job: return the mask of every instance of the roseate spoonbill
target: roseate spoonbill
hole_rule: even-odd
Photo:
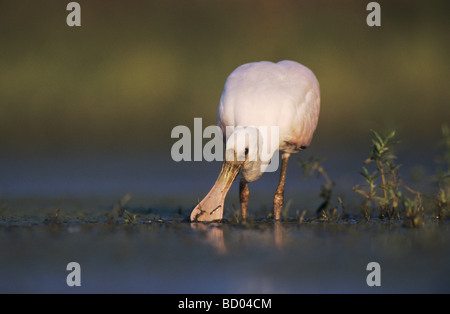
[[[261,143],[265,143],[271,157],[278,149],[282,154],[281,169],[279,183],[274,196],[274,218],[279,221],[283,204],[285,180],[288,160],[291,153],[295,153],[309,146],[318,122],[320,107],[320,94],[319,83],[311,70],[297,62],[284,60],[277,63],[263,61],[245,64],[240,66],[233,71],[227,79],[221,97],[217,114],[217,124],[225,135],[227,127],[235,127],[234,132],[225,136],[224,140],[226,144],[225,157],[221,171],[213,187],[203,200],[193,210],[190,217],[191,221],[212,221],[222,219],[223,215],[224,200],[229,189],[239,172],[242,174],[239,186],[242,218],[246,218],[249,195],[248,183],[257,180],[270,163],[260,159],[258,154],[261,150]],[[262,132],[260,126],[271,127],[277,127],[279,138],[270,142],[268,132]],[[253,127],[257,129],[257,141],[251,139],[240,127]],[[240,138],[244,138],[245,145],[236,145]]]

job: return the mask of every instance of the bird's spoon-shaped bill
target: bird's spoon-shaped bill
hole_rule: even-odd
[[[245,162],[233,161],[224,161],[222,167],[221,171],[214,185],[205,197],[193,210],[190,217],[191,221],[210,221],[221,220],[223,216],[223,212],[224,202],[226,195],[237,175]]]

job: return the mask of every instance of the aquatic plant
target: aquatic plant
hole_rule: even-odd
[[[137,222],[138,215],[137,214],[133,214],[128,211],[129,210],[124,210],[124,214],[123,221],[128,224],[133,224]]]
[[[324,182],[321,186],[320,198],[323,200],[322,202],[316,210],[316,214],[318,215],[321,220],[330,221],[338,221],[341,215],[337,212],[337,208],[331,204],[331,200],[333,189],[335,182],[330,179],[322,164],[321,163],[325,160],[319,158],[315,156],[311,156],[308,161],[303,161],[299,159],[297,162],[303,169],[303,180],[307,177],[311,177],[315,175],[323,178]],[[301,217],[302,222],[304,217]],[[341,203],[342,199],[339,198]]]
[[[132,197],[130,193],[128,193],[123,196],[121,200],[117,201],[111,213],[108,218],[108,222],[109,224],[113,224],[118,223],[119,219],[119,218],[123,217],[124,213],[128,215],[128,217],[123,220],[128,223],[132,217],[123,207]]]
[[[364,161],[364,165],[368,165],[372,166],[370,170],[365,166],[362,167],[362,171],[359,172],[366,182],[366,184],[359,184],[352,187],[354,191],[364,196],[363,210],[364,216],[367,220],[370,220],[372,208],[372,204],[378,205],[380,209],[380,218],[394,219],[396,217],[400,218],[400,209],[402,204],[406,219],[411,220],[414,226],[418,226],[423,222],[424,212],[424,208],[422,204],[422,193],[414,190],[407,185],[401,177],[399,169],[401,165],[396,163],[397,157],[393,151],[393,145],[399,143],[394,138],[396,133],[395,130],[382,137],[376,131],[371,130],[374,137],[372,140],[372,146],[369,157]]]
[[[441,221],[445,219],[448,209],[448,204],[450,200],[450,129],[448,125],[444,124],[442,127],[442,138],[439,144],[441,150],[441,154],[437,157],[436,161],[438,164],[437,173],[435,177],[438,187],[438,191],[435,196],[436,204],[438,211],[438,217]]]

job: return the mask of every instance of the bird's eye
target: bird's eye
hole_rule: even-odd
[[[248,148],[245,148],[245,155],[248,155],[248,150],[249,152]]]

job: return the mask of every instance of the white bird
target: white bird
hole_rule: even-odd
[[[210,221],[221,220],[223,216],[224,201],[228,191],[239,172],[241,173],[240,188],[241,215],[245,220],[248,205],[249,191],[247,183],[257,180],[269,166],[269,160],[260,158],[265,149],[271,158],[278,149],[282,154],[282,160],[279,184],[274,196],[274,218],[279,221],[283,204],[285,179],[288,160],[291,153],[295,153],[309,146],[318,122],[320,107],[320,90],[318,81],[311,70],[296,62],[287,60],[276,63],[263,61],[245,64],[234,70],[227,79],[221,97],[217,114],[217,124],[225,135],[224,139],[226,146],[225,160],[218,178],[209,193],[193,210],[190,217],[192,221]],[[274,127],[278,130],[278,136],[275,140],[271,139],[269,130]],[[234,127],[234,132],[227,134],[227,127]]]

